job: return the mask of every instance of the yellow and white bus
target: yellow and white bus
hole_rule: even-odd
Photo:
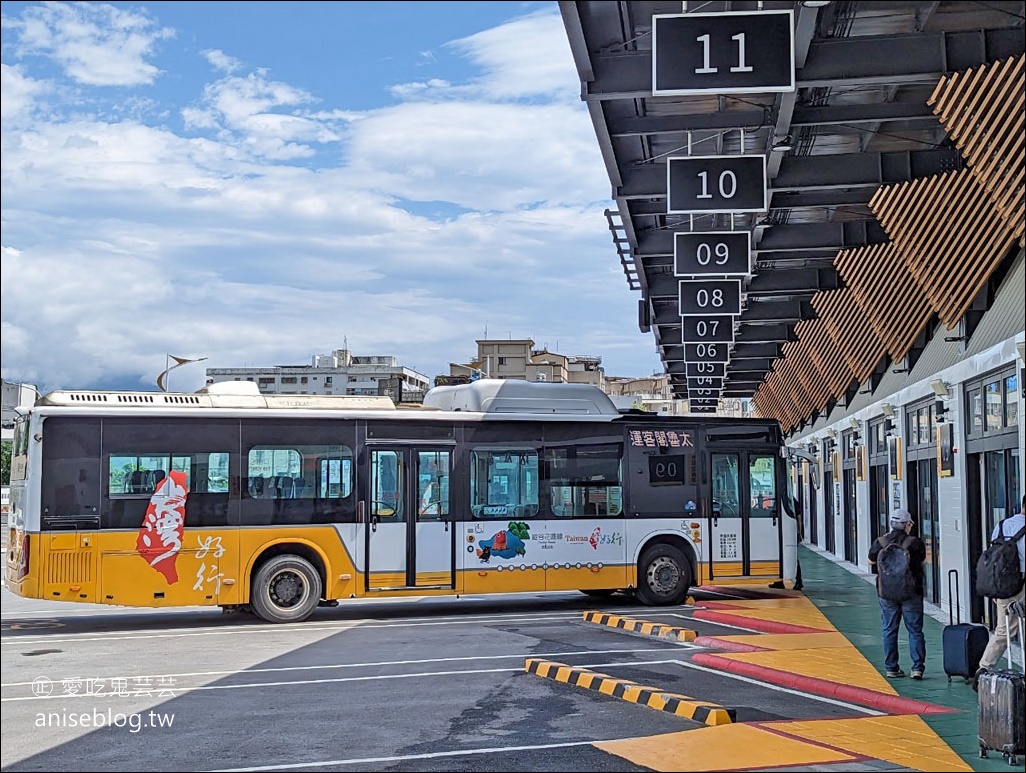
[[[45,395],[15,423],[6,586],[23,597],[144,607],[206,605],[250,611],[272,623],[304,620],[318,607],[349,598],[580,590],[595,597],[626,589],[647,605],[679,605],[694,584],[793,581],[797,531],[779,425],[775,421],[707,416],[667,417],[636,411],[620,412],[596,386],[483,379],[466,385],[435,387],[420,406],[397,406],[385,397],[263,395],[249,382],[217,383],[195,393],[56,391]]]

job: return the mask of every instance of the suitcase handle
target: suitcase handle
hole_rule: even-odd
[[[957,570],[951,569],[948,573],[949,609],[949,622],[953,625],[957,623],[960,624],[960,607],[956,618],[955,609],[955,598],[959,595],[958,586],[958,575]],[[954,578],[954,593],[952,593],[952,578]]]

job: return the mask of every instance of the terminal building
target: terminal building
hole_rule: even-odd
[[[939,617],[953,600],[964,621],[991,622],[991,608],[974,590],[974,566],[996,523],[1021,508],[1024,472],[1024,361],[1026,273],[1024,262],[1024,35],[1022,3],[696,2],[559,2],[562,17],[613,195],[606,222],[630,291],[638,293],[640,330],[653,334],[676,398],[693,396],[700,379],[716,393],[697,405],[710,411],[732,399],[750,400],[756,415],[778,418],[792,448],[806,456],[798,481],[807,543],[858,575],[868,573],[867,551],[895,508],[908,508],[927,547],[926,599]],[[957,598],[948,599],[948,574],[954,570],[961,580]]]

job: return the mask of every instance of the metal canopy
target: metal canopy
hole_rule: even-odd
[[[800,321],[814,319],[813,295],[843,286],[834,264],[838,251],[884,243],[888,238],[867,204],[880,185],[905,182],[963,167],[964,161],[926,101],[942,76],[1024,52],[1024,2],[831,2],[826,5],[796,2],[666,2],[597,0],[558,3],[612,188],[615,207],[606,212],[610,230],[630,288],[642,291],[640,329],[651,330],[676,396],[688,396],[673,253],[675,231],[749,230],[752,235],[754,273],[744,284],[743,304],[721,394],[726,397],[751,397],[764,381]],[[652,97],[652,16],[665,14],[742,12],[793,10],[796,91]],[[770,209],[760,214],[667,215],[667,157],[693,155],[766,154]]]

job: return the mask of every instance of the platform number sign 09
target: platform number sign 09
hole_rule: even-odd
[[[751,12],[659,14],[653,16],[652,73],[653,95],[721,94],[795,91],[793,10]]]
[[[676,276],[727,275],[739,275],[746,276],[750,274],[751,236],[749,231],[734,231],[732,232],[679,232],[674,234],[674,271]]]

